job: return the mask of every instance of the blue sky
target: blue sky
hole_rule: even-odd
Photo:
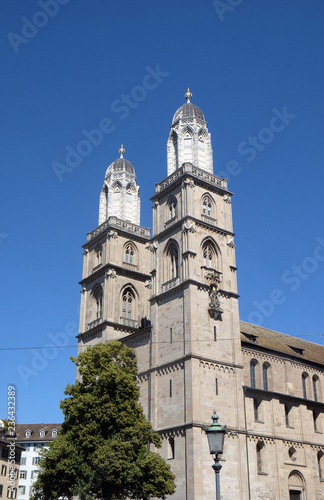
[[[203,109],[212,136],[215,173],[229,178],[229,189],[234,192],[233,209],[241,319],[323,344],[324,241],[323,196],[324,33],[322,24],[324,5],[321,1],[280,0],[168,1],[162,2],[122,0],[118,2],[103,0],[12,1],[2,4],[1,39],[1,68],[2,164],[0,237],[1,273],[0,301],[2,308],[0,416],[7,416],[7,384],[15,384],[17,389],[17,418],[19,422],[53,422],[62,420],[59,404],[66,383],[74,381],[75,369],[68,357],[76,354],[76,342],[82,265],[82,246],[88,232],[97,226],[99,195],[107,166],[117,157],[121,141],[126,149],[126,157],[134,164],[141,191],[141,225],[151,227],[151,201],[155,183],[166,177],[166,143],[173,114],[183,103],[187,85],[192,90],[194,103]],[[87,133],[101,126],[104,130],[90,152],[74,158],[75,166],[65,164],[67,152],[81,147]],[[62,348],[46,349],[56,344]]]

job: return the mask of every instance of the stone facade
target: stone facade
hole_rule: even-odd
[[[170,464],[176,476],[177,490],[172,498],[176,500],[203,500],[215,497],[215,479],[204,426],[211,423],[211,413],[215,407],[222,423],[228,426],[223,453],[221,479],[221,495],[223,500],[292,499],[324,500],[324,473],[323,406],[322,399],[324,347],[239,321],[234,238],[232,226],[231,193],[227,187],[227,181],[213,174],[211,138],[202,111],[190,102],[191,94],[187,91],[187,102],[175,113],[167,146],[168,164],[168,177],[157,184],[153,201],[153,232],[140,226],[139,219],[123,217],[119,211],[101,209],[100,226],[90,233],[85,244],[80,317],[79,350],[100,341],[119,339],[135,349],[138,362],[141,400],[145,413],[162,437],[163,445],[159,452]],[[138,214],[138,201],[134,198],[128,213]],[[119,202],[125,204],[126,190]]]

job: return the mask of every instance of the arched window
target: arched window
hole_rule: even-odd
[[[174,242],[172,242],[168,245],[166,254],[167,256],[167,260],[166,264],[167,266],[166,281],[177,278],[179,275],[179,257],[177,244]]]
[[[52,433],[52,436],[53,438],[57,437],[57,429],[53,429],[51,435]]]
[[[134,262],[134,246],[130,243],[128,243],[125,248],[125,262],[128,263],[133,264]]]
[[[40,437],[43,438],[45,437],[45,430],[43,429],[41,429],[39,435],[40,433]]]
[[[203,200],[203,214],[206,215],[211,216],[212,212],[212,204],[209,197],[207,196],[205,196]]]
[[[254,359],[250,361],[250,385],[252,388],[256,388],[256,367],[258,363],[255,359]]]
[[[174,459],[175,455],[175,446],[174,439],[175,438],[171,437],[168,440],[168,459]]]
[[[264,443],[261,441],[259,441],[256,446],[257,462],[257,467],[258,473],[263,473],[263,465],[264,459],[263,461],[264,447]]]
[[[214,243],[209,239],[203,243],[202,252],[205,267],[211,268],[217,270],[218,266],[217,259],[217,252]]]
[[[319,479],[322,481],[324,481],[324,455],[323,451],[318,451],[317,456],[318,469],[319,475]]]
[[[25,432],[25,436],[26,438],[30,438],[31,436],[31,430],[27,429]]]
[[[170,220],[177,217],[177,201],[175,197],[173,196],[168,200],[167,207],[168,212],[167,219]]]
[[[289,500],[304,500],[305,498],[305,482],[304,478],[300,472],[296,470],[293,470],[289,475],[288,483],[289,495]]]
[[[303,398],[306,399],[307,399],[307,387],[308,375],[305,371],[302,375],[302,382]]]
[[[268,362],[264,362],[266,363],[263,363],[263,389],[267,391],[269,390],[269,381],[270,365]]]
[[[102,317],[102,312],[103,294],[102,287],[98,284],[96,284],[93,289],[92,292],[95,302],[95,315],[96,319],[98,319]]]
[[[318,388],[319,384],[319,377],[316,375],[314,375],[312,379],[313,387],[313,392],[314,400],[317,401],[319,400],[319,392]]]
[[[134,315],[134,303],[135,297],[133,292],[131,288],[126,288],[123,293],[122,296],[122,317],[125,318],[131,319]]]
[[[98,265],[102,263],[102,249],[103,251],[102,245],[98,245],[95,250],[96,256],[96,265]]]

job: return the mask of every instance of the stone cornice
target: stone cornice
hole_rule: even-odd
[[[147,242],[145,241],[150,240],[151,234],[150,228],[146,228],[123,220],[113,216],[110,217],[103,223],[95,229],[87,234],[87,242],[82,246],[86,248],[90,244],[92,245],[98,236],[102,236],[104,232],[111,228],[117,229],[121,234],[125,234],[131,237],[136,237],[140,241]]]
[[[156,184],[156,192],[151,199],[153,201],[158,198],[165,194],[170,187],[174,188],[176,184],[180,183],[184,176],[189,177],[195,180],[197,180],[207,186],[208,189],[219,192],[223,194],[231,195],[234,194],[227,190],[227,180],[219,177],[195,166],[190,163],[184,163],[181,167],[174,172],[162,181]]]
[[[232,232],[219,227],[197,218],[189,214],[188,214],[183,217],[179,219],[172,225],[153,235],[151,240],[152,242],[157,241],[164,239],[167,234],[173,233],[178,231],[180,227],[190,221],[195,223],[199,226],[206,228],[210,231],[214,232],[222,236],[234,236],[236,235]]]
[[[115,270],[117,275],[127,276],[144,282],[151,279],[151,275],[149,274],[142,273],[134,269],[129,269],[125,267],[120,266],[109,263],[105,264],[107,265],[102,266],[96,271],[84,278],[78,283],[81,285],[88,284],[96,280],[101,276],[105,274],[109,269]]]
[[[200,289],[207,291],[209,290],[209,285],[202,283],[192,279],[186,279],[184,281],[164,292],[161,292],[154,295],[149,299],[152,303],[156,300],[157,301],[166,297],[174,295],[177,292],[181,290],[189,285],[193,285]],[[230,298],[234,298],[239,299],[239,294],[219,288],[219,294],[223,297]]]
[[[308,409],[318,409],[323,412],[324,408],[324,403],[319,401],[311,400],[284,393],[277,392],[268,390],[268,391],[258,388],[254,388],[244,385],[243,388],[244,395],[252,397],[260,396],[264,399],[277,399],[282,402],[286,402],[295,403],[295,405],[301,405],[307,406]]]

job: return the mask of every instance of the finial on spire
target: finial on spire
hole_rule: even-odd
[[[185,94],[185,98],[187,99],[187,103],[190,103],[191,97],[192,99],[192,94],[189,89],[189,88],[188,86],[187,92]]]
[[[123,144],[121,144],[121,146],[119,150],[118,151],[120,154],[120,158],[124,158],[123,157],[125,153],[125,147],[124,149]]]

